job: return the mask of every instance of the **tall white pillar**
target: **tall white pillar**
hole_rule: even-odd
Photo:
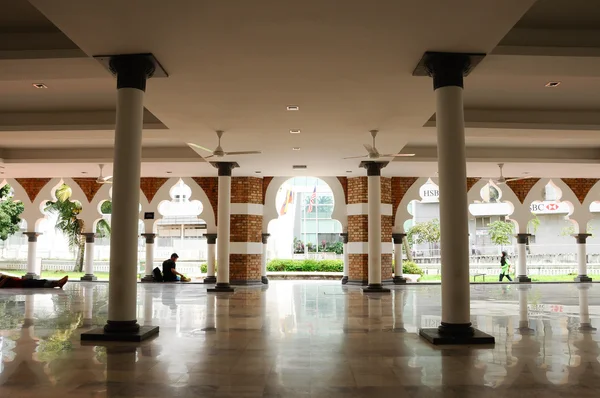
[[[109,69],[117,76],[117,100],[113,171],[111,228],[108,321],[102,331],[96,329],[82,335],[82,340],[105,340],[109,334],[110,340],[131,340],[140,341],[158,333],[158,327],[140,327],[137,321],[137,281],[139,210],[142,137],[144,106],[143,102],[147,79],[155,75],[166,75],[152,54],[129,54],[109,57]],[[97,57],[102,61],[108,57]]]
[[[27,269],[27,273],[23,277],[23,279],[39,279],[41,271],[37,269],[37,237],[42,233],[34,232],[24,232],[23,234],[28,237],[28,246]]]
[[[517,275],[514,281],[528,283],[532,281],[527,275],[527,268],[526,264],[527,256],[526,248],[530,234],[524,233],[520,233],[516,235],[517,239]]]
[[[234,291],[229,282],[229,271],[230,235],[231,179],[232,169],[240,166],[234,162],[212,162],[211,164],[218,169],[218,206],[217,229],[217,234],[219,238],[219,243],[217,247],[217,261],[218,267],[216,287],[206,290],[209,292],[232,292]]]
[[[588,292],[590,285],[583,285],[577,285],[579,292],[579,307],[580,321],[580,325],[579,329],[583,331],[589,331],[596,329],[592,327],[589,313],[589,309]]]
[[[154,280],[153,276],[154,262],[154,249],[156,234],[152,233],[145,233],[140,235],[145,238],[145,276],[141,278],[141,282],[153,282]]]
[[[340,236],[342,238],[343,246],[343,277],[341,281],[343,285],[348,283],[349,275],[349,264],[348,241],[348,234],[346,231],[345,233],[341,233]]]
[[[463,99],[463,77],[474,67],[474,56],[468,54],[448,53],[426,53],[413,73],[417,75],[427,75],[432,76],[436,99],[436,115],[440,201],[441,259],[442,320],[438,329],[421,329],[419,334],[434,344],[459,344],[494,343],[494,338],[474,329],[471,324],[470,315],[469,248],[467,183]]]
[[[266,233],[262,233],[262,242],[263,244],[261,261],[262,259],[262,271],[261,280],[263,284],[268,284],[269,282],[267,276],[267,245],[270,234]]]
[[[362,161],[360,166],[367,169],[368,187],[368,286],[362,290],[366,293],[390,293],[389,289],[383,288],[382,281],[381,261],[382,245],[381,237],[382,233],[381,228],[381,169],[386,166],[389,162]]]
[[[217,234],[213,233],[207,234],[205,236],[207,240],[207,277],[202,281],[206,284],[213,284],[217,282],[215,271],[215,247],[217,238]]]
[[[98,279],[94,275],[93,265],[94,261],[95,235],[95,233],[83,233],[86,241],[85,246],[85,258],[84,269],[85,275],[80,278],[81,281],[95,281]]]
[[[392,236],[393,239],[395,271],[393,280],[394,284],[406,284],[407,280],[403,275],[402,251],[403,239],[406,235],[405,233],[393,233]]]
[[[590,282],[593,280],[587,274],[587,265],[586,242],[587,238],[591,236],[591,234],[584,233],[580,233],[573,236],[577,239],[577,250],[578,272],[578,276],[574,279],[576,283],[577,282]]]

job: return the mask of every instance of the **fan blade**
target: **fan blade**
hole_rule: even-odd
[[[504,181],[507,182],[516,181],[528,179],[535,178],[532,176],[525,176],[523,177],[507,179]]]
[[[361,155],[363,156],[357,156],[347,157],[342,158],[344,159],[354,159],[363,158],[367,158],[370,156],[366,155]]]
[[[213,150],[211,150],[202,146],[192,143],[187,143],[188,145],[208,152],[213,153]]]
[[[224,152],[225,155],[236,155],[253,154],[260,154],[263,152],[259,151],[236,151],[232,152]]]
[[[402,154],[399,153],[395,154],[387,154],[379,155],[382,157],[412,157],[416,155],[414,154]]]
[[[363,145],[369,154],[373,154],[377,153],[377,150],[372,146],[368,144],[363,144]]]
[[[106,180],[109,180],[113,178],[113,176],[107,176],[102,179]]]
[[[208,156],[204,156],[203,159],[208,159],[216,156],[214,155],[210,155]]]

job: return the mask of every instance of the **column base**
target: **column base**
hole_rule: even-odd
[[[249,286],[261,285],[264,284],[260,281],[262,280],[251,280],[240,279],[236,280],[230,280],[230,285],[234,285]]]
[[[261,279],[262,284],[269,284],[269,281],[267,276],[262,276]]]
[[[348,283],[348,276],[343,276],[342,280],[341,278],[341,283],[344,285]]]
[[[79,279],[82,281],[97,281],[97,277],[92,274],[86,274]]]
[[[348,280],[347,283],[349,285],[366,286],[368,285],[368,280]]]
[[[574,280],[575,282],[579,282],[583,283],[588,282],[592,282],[592,278],[586,275],[578,275]]]
[[[443,322],[438,328],[427,328],[419,330],[419,335],[434,345],[470,345],[495,344],[495,338],[492,336],[477,329],[471,327],[471,324],[447,324]]]
[[[207,289],[207,292],[214,293],[230,293],[234,292],[234,290],[229,283],[216,283],[215,287],[210,289]]]
[[[208,276],[204,278],[203,283],[206,284],[216,284],[217,281],[216,276]]]
[[[393,332],[400,333],[404,333],[408,331],[405,328],[401,327],[396,327],[392,329]]]
[[[407,279],[402,276],[394,276],[393,279],[393,283],[397,285],[400,284],[405,284],[407,283]]]
[[[148,283],[155,282],[153,276],[151,275],[146,275],[139,280],[143,283]]]
[[[597,329],[592,326],[591,323],[581,323],[579,328],[577,329],[580,331],[585,332],[596,331]]]
[[[382,284],[370,284],[365,288],[363,288],[363,293],[391,293],[390,289],[384,288]]]
[[[516,276],[514,280],[515,282],[526,283],[530,283],[532,279],[525,275],[518,275],[520,276]]]
[[[27,273],[21,278],[24,279],[40,279],[40,275],[33,273]]]
[[[135,342],[140,342],[148,339],[158,334],[159,332],[159,327],[155,326],[139,326],[136,320],[130,321],[111,321],[109,320],[103,328],[97,328],[81,334],[81,341],[112,341]]]

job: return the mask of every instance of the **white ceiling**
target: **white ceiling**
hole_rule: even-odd
[[[218,144],[214,129],[226,130],[221,144],[226,151],[263,150],[263,155],[231,157],[241,165],[235,175],[337,175],[365,175],[356,161],[341,158],[364,154],[363,143],[370,143],[369,129],[380,128],[377,146],[386,152],[413,151],[418,156],[393,162],[384,170],[385,175],[424,176],[435,175],[435,106],[431,79],[411,76],[424,51],[484,52],[490,54],[465,81],[465,112],[469,176],[495,175],[495,162],[506,162],[506,175],[520,175],[525,171],[544,177],[595,177],[600,155],[596,136],[600,127],[600,45],[599,34],[600,12],[586,0],[467,0],[418,2],[405,0],[364,1],[306,0],[298,3],[269,0],[226,2],[142,0],[62,0],[13,0],[11,13],[0,17],[0,148],[7,177],[77,176],[82,171],[94,172],[98,161],[110,163],[115,105],[115,81],[92,56],[112,54],[152,52],[171,76],[149,80],[146,99],[143,176],[167,176],[166,170],[180,176],[215,175],[215,170],[185,144],[191,141],[213,149]],[[552,90],[543,85],[549,81],[563,82]],[[44,82],[48,89],[33,89],[31,83]],[[285,106],[300,105],[300,112],[287,112]],[[305,172],[291,169],[294,164],[307,164]],[[302,129],[302,134],[290,135],[289,129]]]

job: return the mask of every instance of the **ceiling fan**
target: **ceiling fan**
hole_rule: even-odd
[[[392,154],[380,154],[375,145],[375,141],[378,131],[379,130],[369,130],[372,137],[372,145],[367,144],[363,144],[368,153],[367,155],[347,157],[343,159],[354,159],[359,158],[378,159],[382,157],[408,157],[415,156],[415,154],[402,154],[398,153]]]
[[[235,151],[231,152],[223,150],[221,146],[221,138],[225,132],[221,130],[217,130],[216,133],[218,137],[218,145],[215,150],[211,150],[205,147],[192,143],[188,143],[188,145],[194,148],[200,149],[211,153],[211,155],[203,157],[205,159],[213,157],[222,157],[226,155],[238,155],[257,154],[261,154],[261,151]]]
[[[96,183],[100,184],[104,184],[109,183],[107,184],[112,184],[113,181],[112,180],[113,176],[108,176],[104,177],[102,173],[103,173],[103,170],[104,164],[99,164],[100,172],[100,174],[96,180]]]
[[[506,179],[503,175],[503,169],[504,163],[499,163],[498,166],[500,170],[500,177],[492,179],[493,182],[497,184],[503,184],[507,182],[515,181],[533,178],[532,176],[526,176],[515,178]]]

